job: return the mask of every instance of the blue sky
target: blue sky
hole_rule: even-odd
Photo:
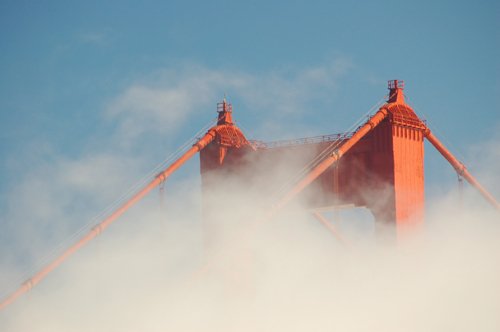
[[[117,1],[93,2],[51,1],[47,2],[3,1],[1,7],[0,102],[2,121],[2,160],[14,155],[34,138],[48,140],[62,151],[77,150],[94,129],[105,104],[128,86],[158,72],[187,64],[195,64],[215,70],[241,71],[259,76],[271,71],[287,72],[321,65],[333,58],[344,58],[352,63],[352,67],[339,81],[340,97],[330,107],[344,108],[346,112],[363,112],[359,109],[376,101],[374,97],[385,93],[385,81],[394,78],[404,79],[407,84],[407,93],[418,106],[445,130],[457,145],[470,140],[472,136],[483,139],[491,135],[492,127],[498,122],[499,68],[499,4],[494,1],[465,2],[461,1],[366,1],[345,2],[325,1],[261,1],[249,2],[227,1],[196,2],[190,1],[153,1],[137,2]],[[317,115],[326,113],[329,109],[315,109]],[[244,123],[248,128],[253,125],[250,116]]]
[[[373,94],[384,94],[386,79],[398,78],[406,80],[409,95],[444,128],[452,116],[458,133],[468,127],[483,139],[488,133],[480,123],[491,124],[498,120],[498,112],[493,111],[498,104],[499,82],[499,4],[494,1],[480,1],[474,4],[462,1],[367,1],[345,2],[324,1],[250,2],[226,1],[197,2],[187,1],[152,1],[138,2],[116,1],[94,2],[51,1],[47,2],[3,1],[1,13],[1,104],[4,141],[2,153],[10,153],[11,144],[22,144],[35,135],[52,140],[78,141],[91,132],[90,123],[98,119],[104,103],[118,94],[129,85],[161,70],[171,69],[187,63],[204,66],[215,70],[228,69],[260,75],[270,71],[318,66],[338,56],[352,61],[353,69],[341,78],[340,89],[345,97],[337,102],[345,109],[355,94],[367,105],[374,102]],[[475,129],[469,127],[478,114],[482,114]],[[348,112],[358,112],[359,103],[349,108]],[[320,115],[328,110],[318,109]],[[456,135],[459,146],[461,135]]]
[[[346,129],[387,93],[386,82],[390,79],[404,79],[410,104],[436,128],[438,137],[452,143],[451,149],[480,170],[482,161],[474,151],[485,144],[495,151],[500,127],[500,5],[498,1],[97,1],[4,1],[0,2],[0,206],[5,239],[24,235],[22,220],[49,220],[78,200],[81,211],[105,205],[119,194],[120,185],[127,187],[139,176],[150,169],[215,116],[215,106],[226,94],[234,107],[236,119],[250,138],[275,139],[334,133]],[[455,177],[451,169],[428,147],[427,175],[429,188],[449,185]],[[71,171],[88,176],[89,183],[61,175]],[[198,176],[195,162],[187,166],[185,177]],[[48,197],[44,204],[33,206],[30,197]],[[62,211],[45,208],[60,203]],[[19,214],[19,206],[31,211]],[[68,195],[74,198],[60,201],[61,196]],[[96,178],[110,180],[106,181],[91,182]]]

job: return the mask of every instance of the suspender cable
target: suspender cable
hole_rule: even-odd
[[[335,238],[345,246],[349,246],[348,242],[343,238],[337,228],[332,225],[319,211],[315,211],[312,213],[315,218],[328,229]]]
[[[350,139],[349,139],[340,147],[331,153],[318,164],[275,204],[271,208],[258,223],[259,224],[268,220],[274,216],[278,212],[291,200],[323,173],[332,165],[335,163],[368,133],[387,117],[388,113],[387,109],[381,107],[378,112],[356,131]]]
[[[428,140],[440,153],[451,165],[457,172],[459,176],[465,178],[471,185],[477,189],[482,196],[498,210],[500,210],[500,205],[492,195],[469,173],[464,164],[463,164],[451,154],[451,152],[436,138],[431,131],[427,128],[425,132],[425,136]]]
[[[295,174],[278,189],[272,196],[273,199],[277,199],[287,192],[293,185],[295,183],[303,177],[322,161],[325,158],[334,151],[347,140],[356,129],[366,122],[366,118],[369,117],[374,110],[380,107],[383,101],[383,98],[374,105],[348,129],[342,135],[341,133],[337,140],[336,140],[331,143],[310,161],[299,171]]]
[[[38,272],[25,282],[13,293],[0,303],[0,311],[14,301],[21,295],[28,291],[42,280],[48,274],[56,268],[74,253],[88,242],[97,236],[126,211],[140,200],[153,189],[163,182],[174,172],[188,160],[215,139],[216,135],[216,131],[213,127],[187,151],[167,168],[158,174],[153,180],[120,206],[107,217],[95,226],[84,236],[77,242],[64,251],[63,253],[44,267]]]

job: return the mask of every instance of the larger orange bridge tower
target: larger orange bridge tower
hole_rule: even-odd
[[[360,127],[355,132],[278,142],[267,143],[256,141],[247,141],[240,133],[232,121],[232,108],[224,101],[219,107],[219,124],[233,129],[210,143],[200,154],[202,181],[205,200],[209,199],[213,192],[224,187],[224,182],[238,178],[239,183],[260,193],[273,193],[273,188],[287,179],[280,173],[299,172],[305,167],[316,176],[296,193],[301,204],[307,209],[316,210],[346,206],[366,207],[372,212],[378,224],[394,224],[399,232],[403,232],[422,223],[424,215],[424,139],[426,132],[425,123],[419,119],[413,110],[405,101],[403,91],[403,82],[395,80],[389,82],[389,98],[376,115],[367,121],[365,134],[358,139]],[[336,157],[335,161],[319,171],[310,166],[311,160],[327,158],[329,154]],[[221,214],[220,207],[211,207],[212,203],[207,201],[204,208],[207,216],[216,218],[217,212]],[[343,146],[345,152],[340,156]]]

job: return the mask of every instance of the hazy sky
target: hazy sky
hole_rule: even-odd
[[[67,209],[80,211],[79,220],[95,213],[86,210],[104,206],[145,172],[149,170],[215,116],[216,104],[226,95],[233,104],[235,118],[249,138],[277,139],[334,133],[344,131],[387,93],[386,84],[389,79],[404,79],[408,101],[446,143],[478,173],[481,169],[481,155],[474,154],[478,147],[498,140],[500,123],[500,2],[492,0],[464,1],[182,1],[2,1],[0,5],[0,224],[3,229],[1,250],[13,250],[1,262],[8,265],[27,248],[15,246],[15,240],[38,220],[45,220],[39,225],[50,225],[50,220],[61,217]],[[455,185],[453,170],[427,146],[427,187]],[[197,177],[198,167],[196,161],[189,164],[183,177]],[[31,231],[52,232],[49,226],[39,226]],[[499,188],[491,188],[498,198]]]
[[[161,73],[195,67],[227,74],[228,82],[237,75],[246,75],[271,89],[273,79],[300,80],[300,73],[311,68],[322,70],[334,61],[343,62],[335,76],[335,99],[327,99],[328,92],[299,99],[295,107],[305,110],[295,121],[320,125],[316,130],[319,135],[344,128],[386,93],[386,80],[396,78],[405,80],[410,102],[457,147],[490,138],[499,127],[500,7],[497,1],[291,1],[48,1],[2,1],[0,5],[0,80],[1,140],[0,151],[2,188],[19,173],[20,153],[34,142],[44,142],[63,154],[78,155],[90,137],[105,136],[113,121],[103,123],[103,114],[107,104],[132,85],[142,83],[154,88]],[[235,105],[235,118],[250,129],[266,119],[253,116],[251,107],[229,93],[229,98]],[[214,115],[215,104],[229,88],[220,83],[212,100],[207,100],[198,114],[204,121]],[[255,98],[267,98],[262,108],[277,109],[282,101],[275,91],[263,92]],[[182,128],[187,133],[195,132],[198,125],[185,121]],[[327,124],[341,122],[346,118],[344,126]],[[163,112],[177,112],[166,107]],[[305,136],[299,132],[289,136]]]

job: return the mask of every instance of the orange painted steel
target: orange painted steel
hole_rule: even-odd
[[[470,174],[466,168],[464,164],[454,157],[452,153],[445,147],[429,129],[427,129],[424,134],[428,140],[440,153],[451,165],[456,171],[458,175],[464,178],[474,187],[479,191],[482,196],[498,210],[500,210],[500,205],[492,195]]]
[[[159,185],[189,159],[194,155],[200,151],[215,139],[217,127],[211,129],[186,152],[166,169],[160,173],[147,185],[101,222],[94,227],[83,237],[76,243],[70,247],[61,255],[38,272],[7,298],[0,303],[0,311],[24,293],[28,291],[42,280],[48,274],[56,268],[80,248],[98,235],[126,211],[140,200],[153,189]]]
[[[332,165],[340,160],[344,154],[345,154],[363,138],[367,134],[388,116],[388,111],[386,108],[382,108],[353,134],[351,138],[347,139],[340,148],[336,149],[333,153],[322,161],[315,167],[304,177],[285,195],[275,204],[272,207],[269,211],[259,223],[266,221],[271,218],[285,206],[290,201],[305,188],[315,180],[322,174]]]
[[[336,239],[344,245],[348,246],[348,244],[345,239],[341,236],[339,231],[319,212],[314,210],[313,215],[314,217],[329,230]]]

